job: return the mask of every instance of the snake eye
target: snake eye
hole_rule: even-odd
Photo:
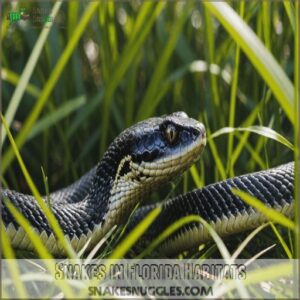
[[[165,130],[165,134],[167,141],[171,144],[172,144],[176,141],[178,134],[177,130],[176,130],[175,126],[174,126],[170,124],[170,125],[167,126]]]

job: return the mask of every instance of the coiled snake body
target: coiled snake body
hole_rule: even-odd
[[[66,237],[70,242],[75,251],[79,251],[89,240],[89,247],[93,247],[109,230],[114,225],[123,223],[137,204],[152,190],[180,174],[198,159],[206,143],[205,127],[181,111],[167,116],[152,118],[139,123],[125,130],[111,144],[98,165],[71,186],[50,194],[51,208],[59,223]],[[184,195],[180,195],[163,203],[161,213],[146,233],[146,238],[151,239],[155,237],[164,229],[178,219],[189,214],[198,214],[208,222],[222,235],[226,235],[252,228],[266,221],[266,217],[258,212],[232,193],[231,188],[242,190],[259,199],[264,203],[289,217],[293,217],[294,194],[294,163],[289,163],[279,167],[230,179],[195,190]],[[63,249],[53,233],[43,212],[34,197],[5,189],[1,193],[1,200],[11,202],[26,218],[38,233],[49,251],[55,255],[63,255]],[[165,253],[173,253],[196,246],[210,237],[201,224],[190,223],[168,238],[161,248]],[[15,248],[32,250],[33,248],[25,232],[14,219],[6,205],[2,206],[2,217],[6,232]],[[150,205],[138,209],[133,218],[132,224],[138,223],[154,207]]]

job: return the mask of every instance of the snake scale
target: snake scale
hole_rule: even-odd
[[[79,251],[89,240],[89,248],[93,247],[113,226],[124,223],[132,211],[150,192],[184,172],[199,158],[206,143],[206,132],[203,124],[189,117],[183,112],[177,112],[170,115],[147,119],[123,131],[111,144],[97,165],[72,185],[50,194],[51,209],[58,221],[66,237],[70,242],[75,251]],[[266,205],[277,210],[291,218],[294,213],[294,163],[292,162],[278,167],[225,180],[164,201],[160,214],[145,234],[144,239],[151,240],[178,219],[191,214],[200,216],[205,220],[222,236],[253,228],[267,221],[267,218],[232,193],[231,189],[236,188],[256,197]],[[13,247],[33,251],[33,247],[22,227],[18,224],[5,204],[5,200],[11,202],[27,219],[51,253],[59,256],[64,254],[64,250],[56,238],[44,214],[34,197],[3,188],[1,192],[2,218],[6,232]],[[209,232],[199,223],[193,222],[185,225],[167,239],[161,246],[161,251],[169,254],[195,247],[209,239]],[[131,226],[137,225],[156,205],[148,205],[138,209],[133,216]]]

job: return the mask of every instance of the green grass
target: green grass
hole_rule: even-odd
[[[76,1],[39,4],[19,1],[17,8],[44,7],[63,18],[64,29],[53,24],[51,28],[36,28],[19,24],[11,26],[6,18],[2,19],[1,51],[3,100],[2,138],[1,185],[32,195],[43,205],[41,195],[72,183],[98,162],[108,145],[119,132],[141,119],[182,110],[205,124],[209,139],[203,157],[181,179],[150,196],[154,202],[231,176],[243,174],[284,163],[299,157],[298,129],[299,111],[297,101],[299,94],[299,38],[298,3],[290,1],[279,2],[251,1],[212,2],[208,1],[168,2],[143,1],[115,2],[110,1],[90,2]],[[208,258],[223,257],[227,259],[264,257],[283,258],[297,258],[299,239],[292,222],[261,208],[270,218],[283,226],[271,223],[224,241],[212,232],[215,243],[207,243],[177,255],[181,258]],[[157,247],[169,234],[186,222],[201,220],[194,216],[178,221],[164,232],[138,256],[131,248],[153,220],[158,212],[154,210],[130,236],[130,244],[122,242],[124,227],[112,229],[93,250],[75,253],[65,244],[69,257],[85,258],[160,257]],[[39,258],[51,256],[20,214],[8,204],[13,214],[30,234]],[[288,265],[265,273],[260,270],[250,275],[245,285],[289,272]],[[10,247],[8,236],[2,235],[2,248],[4,257],[11,258],[22,255]],[[228,296],[231,289],[238,288],[240,295],[246,295],[250,289],[231,282],[226,289],[218,288],[219,296]],[[66,243],[59,227],[50,210],[44,205],[43,209],[60,240]],[[71,285],[57,287],[69,297],[74,296]],[[9,1],[3,7],[4,17],[13,9]],[[21,283],[16,286],[20,295],[27,295]],[[260,204],[246,195],[241,196],[260,208]],[[18,270],[11,268],[12,276],[18,278]],[[300,211],[296,201],[296,215]],[[49,263],[48,268],[53,271],[53,265]],[[300,194],[296,184],[296,195]]]

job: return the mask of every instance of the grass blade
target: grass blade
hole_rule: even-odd
[[[193,222],[197,222],[203,224],[205,228],[206,228],[216,243],[220,251],[220,252],[224,259],[230,259],[230,255],[225,245],[221,239],[211,226],[203,219],[200,216],[196,215],[190,215],[180,219],[169,226],[157,237],[153,240],[149,246],[138,256],[138,258],[142,258],[143,257],[148,253],[149,253],[154,249],[169,236],[177,230],[186,224]]]
[[[210,148],[214,159],[216,164],[216,166],[221,176],[222,181],[223,180],[226,179],[226,173],[225,168],[222,162],[220,155],[218,154],[218,150],[216,145],[214,142],[212,136],[211,138],[210,130],[211,129],[207,128],[207,134],[209,138],[207,140],[208,144]]]
[[[3,255],[5,259],[10,259],[10,263],[8,265],[8,270],[11,276],[11,278],[15,279],[20,277],[20,273],[16,263],[15,258],[14,252],[10,244],[10,242],[9,238],[6,233],[4,227],[4,225],[1,221],[1,246],[3,253]],[[22,282],[18,280],[15,280],[15,286],[19,297],[22,298],[27,299],[26,292],[24,286]],[[4,287],[2,285],[2,292]]]
[[[195,165],[192,165],[189,170],[196,186],[198,188],[200,188],[204,186],[204,184],[203,180],[200,176]]]
[[[39,58],[50,31],[52,27],[52,22],[49,26],[44,26],[40,35],[33,49],[26,65],[23,71],[17,86],[13,94],[6,112],[5,117],[8,125],[10,126],[16,112],[19,106],[21,100],[28,84],[31,76]],[[58,12],[63,1],[57,1],[54,5],[50,15],[54,19]],[[2,128],[1,137],[1,141],[3,145],[6,137],[6,131]]]
[[[160,244],[169,236],[184,225],[195,221],[199,221],[198,216],[186,216],[175,222],[168,227],[158,236],[157,236],[145,250],[136,257],[138,258],[142,258],[153,251],[156,247]]]
[[[262,230],[270,224],[268,223],[261,225],[251,232],[242,242],[239,246],[234,252],[232,255],[232,259],[234,259],[238,258],[238,257],[244,249],[255,236]]]
[[[161,208],[157,207],[150,212],[126,237],[126,239],[117,246],[114,250],[109,259],[121,259],[127,252],[136,242],[140,237],[147,229],[159,214],[161,212]]]
[[[238,132],[243,131],[255,133],[270,139],[272,139],[284,145],[292,150],[294,150],[294,146],[287,140],[281,135],[272,129],[268,127],[260,126],[250,126],[246,128],[239,128],[225,127],[215,132],[211,135],[210,135],[209,139],[213,139],[221,135],[234,132],[236,131]]]
[[[290,259],[294,258],[293,257],[292,254],[283,238],[282,237],[277,229],[273,223],[270,223],[271,226],[275,234],[283,248],[286,253],[287,257]]]
[[[70,57],[75,49],[78,42],[85,29],[97,8],[98,8],[99,2],[90,2],[87,8],[77,26],[74,31],[72,36],[54,68],[37,101],[29,116],[26,120],[20,132],[16,138],[16,144],[20,147],[24,144],[29,134],[31,129],[41,112],[58,80],[66,65]],[[14,157],[14,152],[11,147],[3,154],[2,167],[3,174],[7,168]]]
[[[262,25],[264,40],[266,46],[268,50],[271,50],[271,40],[270,23],[271,25],[270,18],[270,7],[271,3],[266,1],[265,1],[263,2],[262,3],[262,16],[261,21],[262,19]]]
[[[3,68],[2,67],[1,74],[1,79],[6,81],[14,85],[18,85],[20,79],[19,75],[10,70]],[[29,83],[28,83],[25,89],[26,92],[30,95],[36,98],[38,98],[40,94],[40,90],[35,86]]]
[[[35,123],[27,139],[27,141],[31,139],[37,135],[53,125],[54,125],[67,116],[79,108],[86,103],[86,97],[84,96],[80,96],[74,100],[70,100],[54,111],[52,112],[42,119]]]
[[[207,47],[207,51],[208,61],[210,66],[214,64],[215,62],[215,33],[213,27],[213,21],[211,16],[208,10],[205,7],[204,12],[205,25],[206,33]],[[218,84],[217,77],[214,73],[210,72],[209,75],[212,94],[214,104],[217,109],[220,105],[220,100]]]
[[[160,90],[160,84],[165,74],[167,65],[171,57],[171,55],[175,47],[180,34],[182,28],[186,20],[192,6],[187,2],[184,9],[178,17],[175,24],[174,24],[168,40],[164,49],[156,66],[150,82],[148,86],[147,90],[137,113],[136,121],[142,120],[151,115],[155,109],[156,105],[158,104],[157,99],[160,99],[156,96]]]
[[[261,201],[254,197],[243,191],[232,188],[231,190],[233,194],[239,197],[245,202],[255,208],[260,212],[270,219],[270,220],[278,223],[290,229],[295,230],[295,226],[294,222],[289,219],[285,216],[276,210],[266,206]]]
[[[279,103],[287,115],[292,124],[296,123],[294,112],[294,90],[291,82],[271,53],[268,51],[260,40],[250,28],[227,3],[223,2],[204,1],[203,3],[216,17],[229,33],[234,40],[243,50],[247,56],[271,89]]]
[[[248,136],[249,138],[250,133],[249,131],[245,131],[242,136],[238,144],[233,152],[231,160],[232,160],[232,166],[234,166],[242,151],[244,147],[244,146],[247,142]],[[242,127],[248,127],[252,125],[258,117],[260,112],[263,108],[264,101],[260,101],[260,102],[251,113],[247,118],[242,124]],[[269,101],[271,94],[270,89],[268,94],[267,92],[266,102],[267,101]]]
[[[230,127],[234,127],[235,122],[236,110],[236,103],[238,84],[239,69],[240,61],[240,49],[237,45],[235,55],[234,68],[231,85],[230,98],[229,119],[228,126]],[[227,173],[228,171],[232,177],[233,175],[233,167],[232,160],[233,138],[233,134],[229,134],[228,139],[228,144],[227,155],[228,159],[227,168]],[[240,13],[242,19],[244,15],[245,5],[245,1],[241,1],[240,4]]]
[[[283,4],[287,14],[292,28],[295,33],[295,8],[293,6],[292,1],[288,0],[289,1],[283,1]],[[296,37],[297,37],[296,33],[295,36]]]

